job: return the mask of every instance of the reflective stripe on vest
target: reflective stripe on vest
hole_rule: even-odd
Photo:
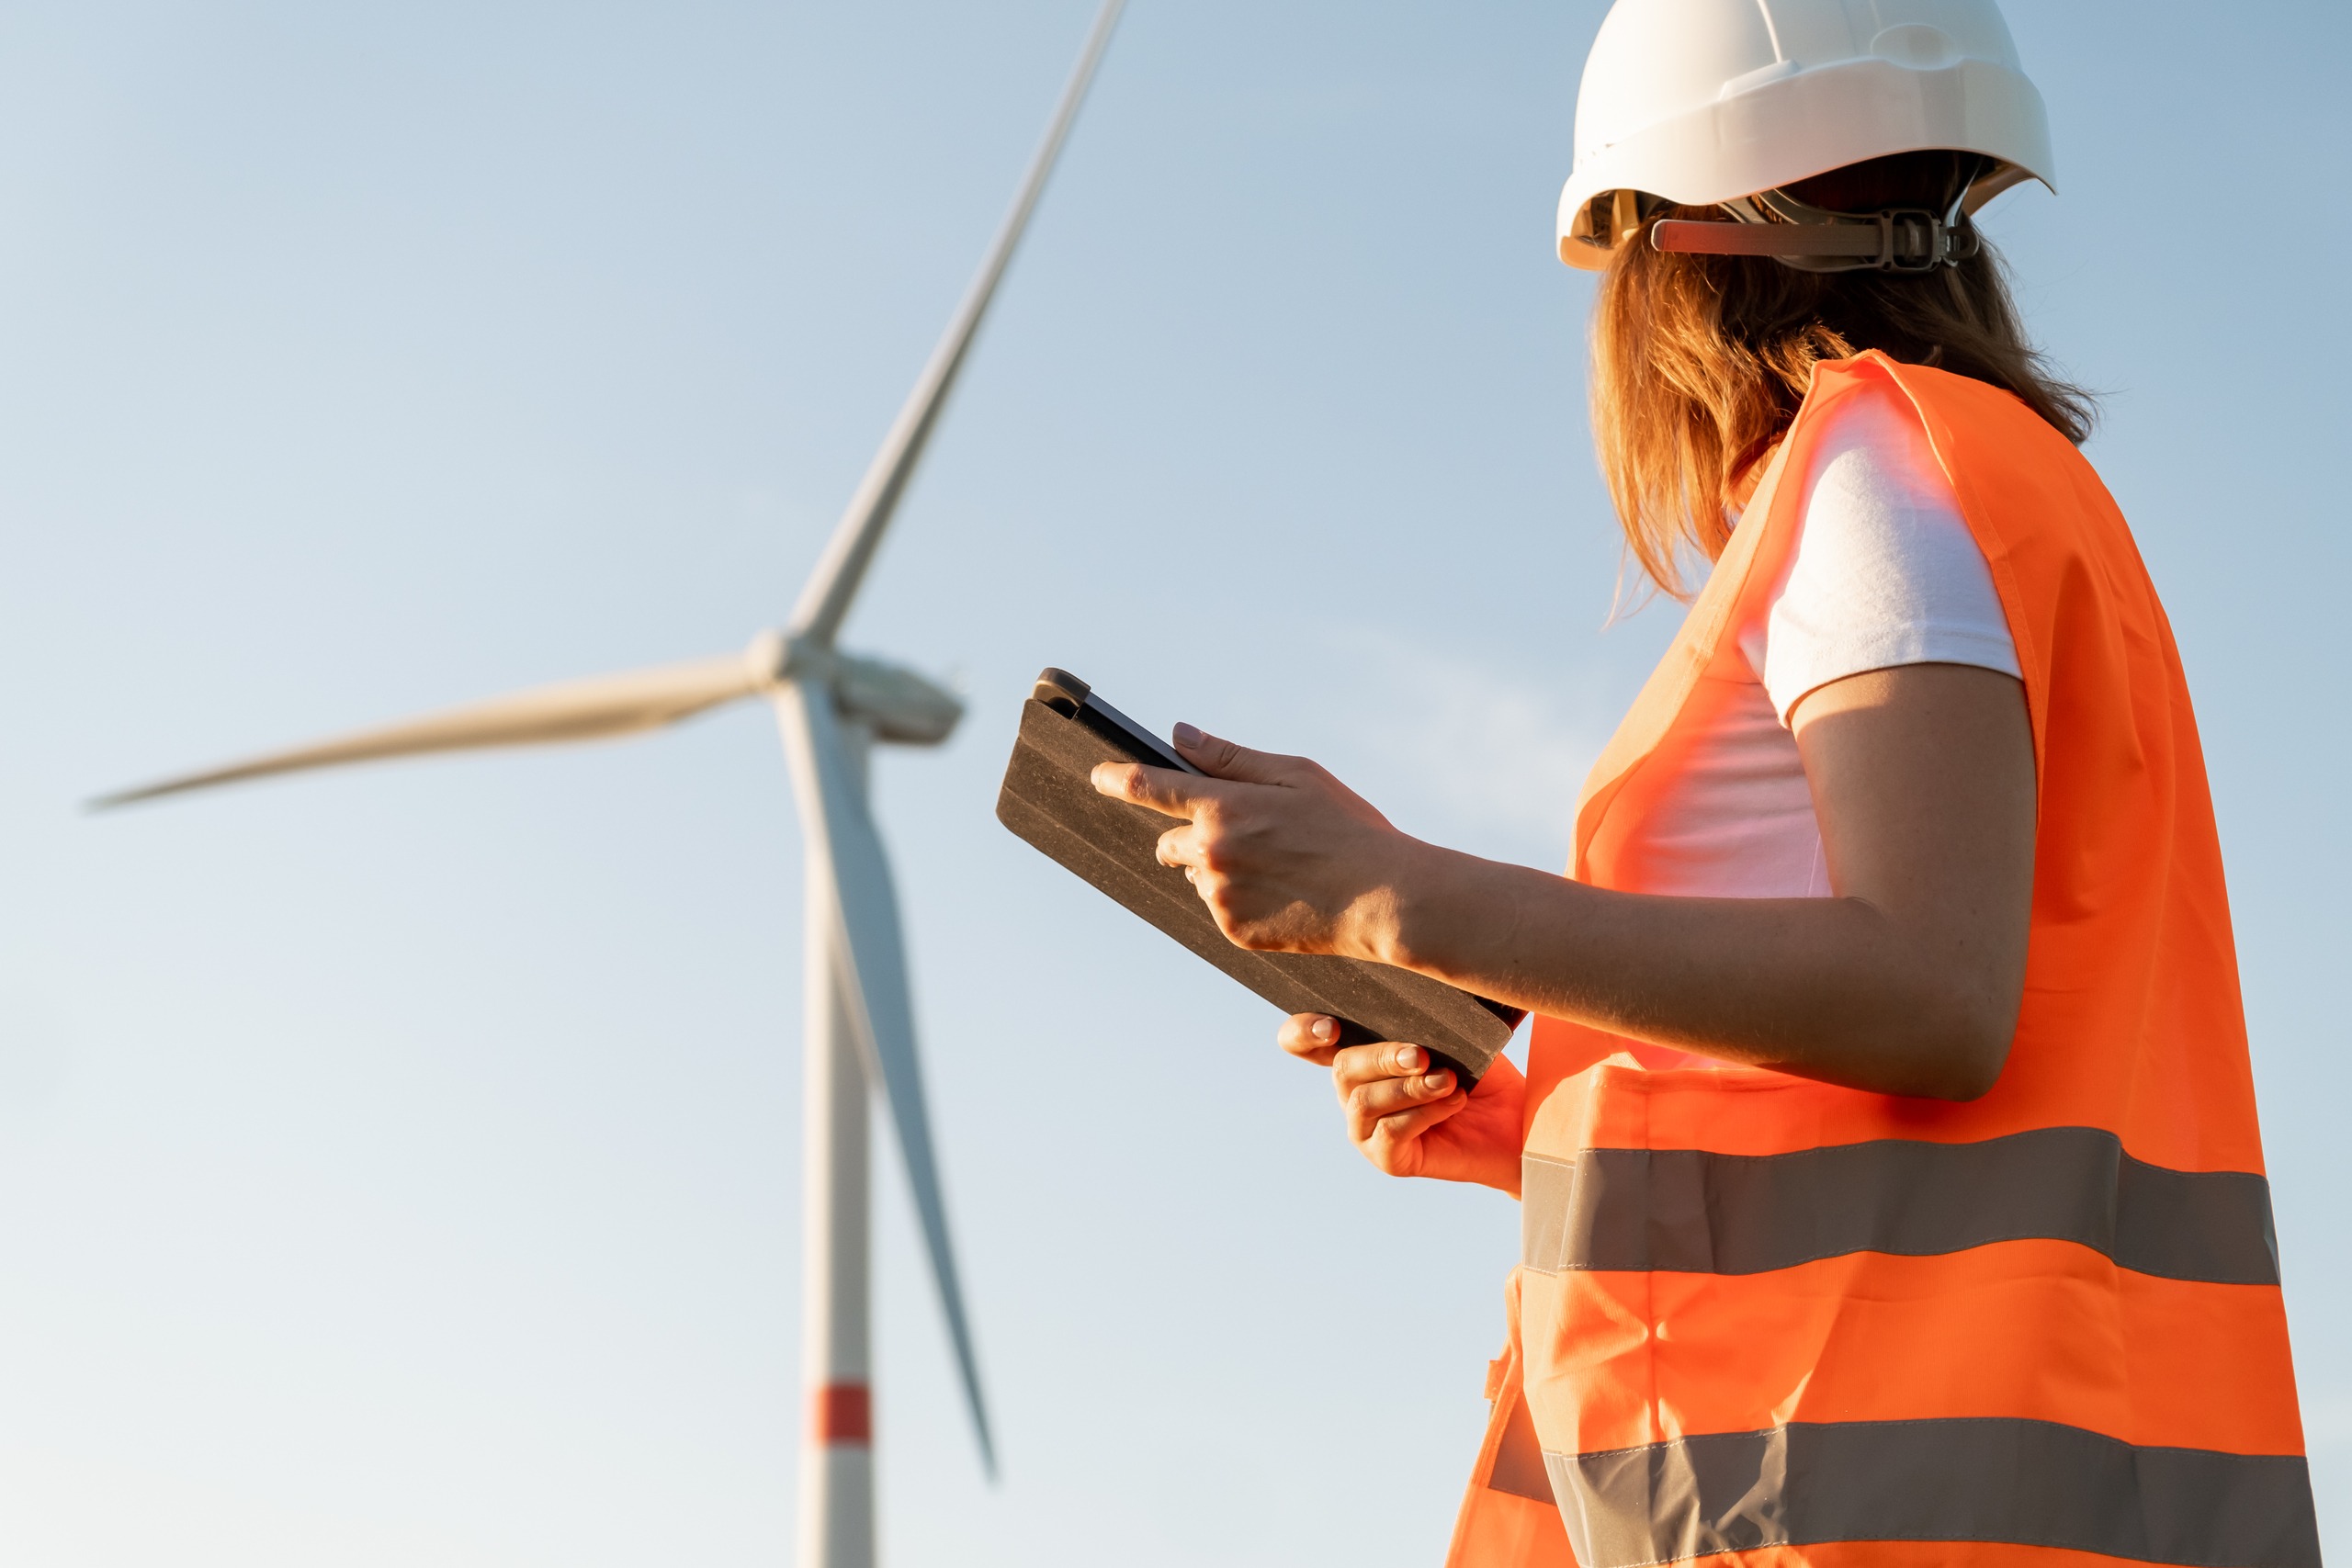
[[[1864,1250],[1915,1258],[1955,1252],[1999,1241],[2041,1238],[2075,1241],[2134,1271],[2175,1280],[2276,1286],[2279,1280],[2267,1181],[2256,1173],[2175,1171],[2132,1158],[2114,1134],[2094,1128],[2052,1127],[1963,1145],[1892,1139],[1766,1156],[1735,1156],[1693,1149],[1584,1149],[1571,1159],[1522,1156],[1522,1261],[1532,1269],[1662,1270],[1749,1275]]]
[[[1978,1418],[1786,1426],[1757,1432],[1700,1436],[1611,1453],[1545,1456],[1581,1568],[1631,1568],[1734,1551],[1842,1541],[1976,1541],[2058,1548],[2154,1563],[2321,1568],[2307,1463],[2301,1456],[2249,1456],[2189,1450],[2135,1447],[2079,1428],[2046,1422]]]
[[[1530,1055],[1523,1173],[1524,1241],[1509,1354],[1567,1537],[1584,1568],[1634,1568],[1755,1549],[1770,1562],[2024,1568],[2054,1549],[2120,1562],[2311,1568],[2319,1561],[2220,855],[2193,717],[2171,634],[2121,516],[2082,457],[2014,398],[1985,384],[1871,355],[1825,366],[1706,588],[1579,797],[1573,875],[1600,886],[1644,891],[1641,824],[1672,773],[1687,699],[1738,652],[1728,634],[1773,581],[1800,522],[1781,474],[1804,471],[1825,408],[1872,379],[1910,399],[1984,555],[2016,644],[2035,750],[2039,829],[2024,998],[2009,1058],[1993,1091],[1966,1105],[1870,1095],[1754,1068],[1649,1070],[1612,1035],[1539,1018]],[[1500,1404],[1457,1533],[1453,1568],[1565,1567],[1567,1555],[1500,1528],[1532,1494],[1515,1412]]]

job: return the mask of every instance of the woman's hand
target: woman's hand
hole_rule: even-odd
[[[1476,1089],[1465,1095],[1450,1069],[1430,1070],[1430,1055],[1419,1046],[1394,1043],[1338,1047],[1338,1024],[1328,1017],[1304,1013],[1286,1020],[1277,1038],[1284,1050],[1306,1060],[1330,1066],[1351,1140],[1375,1167],[1387,1174],[1474,1182],[1518,1195],[1524,1081],[1509,1059],[1498,1056]]]
[[[1258,951],[1334,953],[1396,964],[1401,882],[1423,845],[1395,829],[1379,812],[1316,763],[1305,759],[1256,752],[1181,724],[1174,730],[1177,748],[1206,778],[1138,764],[1100,764],[1092,773],[1097,791],[1185,821],[1161,836],[1158,856],[1163,864],[1183,867],[1225,935],[1238,946]]]

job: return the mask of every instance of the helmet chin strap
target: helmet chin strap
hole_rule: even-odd
[[[1721,203],[1732,220],[1660,220],[1649,226],[1649,242],[1657,251],[1683,254],[1767,256],[1796,270],[1828,273],[1871,269],[1894,272],[1927,273],[1970,259],[1981,251],[1981,237],[1963,209],[1966,194],[1977,175],[1973,173],[1942,215],[1924,208],[1889,208],[1868,213],[1839,212],[1809,206],[1778,188]]]

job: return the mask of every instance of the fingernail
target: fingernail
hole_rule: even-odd
[[[1328,1017],[1317,1019],[1310,1027],[1309,1032],[1316,1041],[1327,1043],[1336,1039],[1339,1030],[1335,1021]]]
[[[1426,1058],[1418,1047],[1408,1047],[1399,1052],[1397,1060],[1400,1067],[1404,1072],[1417,1072],[1425,1066]]]
[[[1191,724],[1180,721],[1173,728],[1173,739],[1179,747],[1189,750],[1197,747],[1203,739],[1203,732]]]
[[[1424,1087],[1430,1094],[1442,1095],[1452,1091],[1452,1075],[1448,1072],[1442,1070],[1428,1075],[1424,1080]]]

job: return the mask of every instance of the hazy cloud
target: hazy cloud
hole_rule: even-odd
[[[1348,706],[1334,726],[1378,740],[1366,746],[1368,772],[1361,772],[1361,784],[1403,828],[1478,852],[1554,867],[1564,863],[1568,849],[1576,794],[1615,721],[1593,681],[1554,682],[1537,674],[1383,633],[1349,630],[1333,634],[1333,654],[1351,666]]]

